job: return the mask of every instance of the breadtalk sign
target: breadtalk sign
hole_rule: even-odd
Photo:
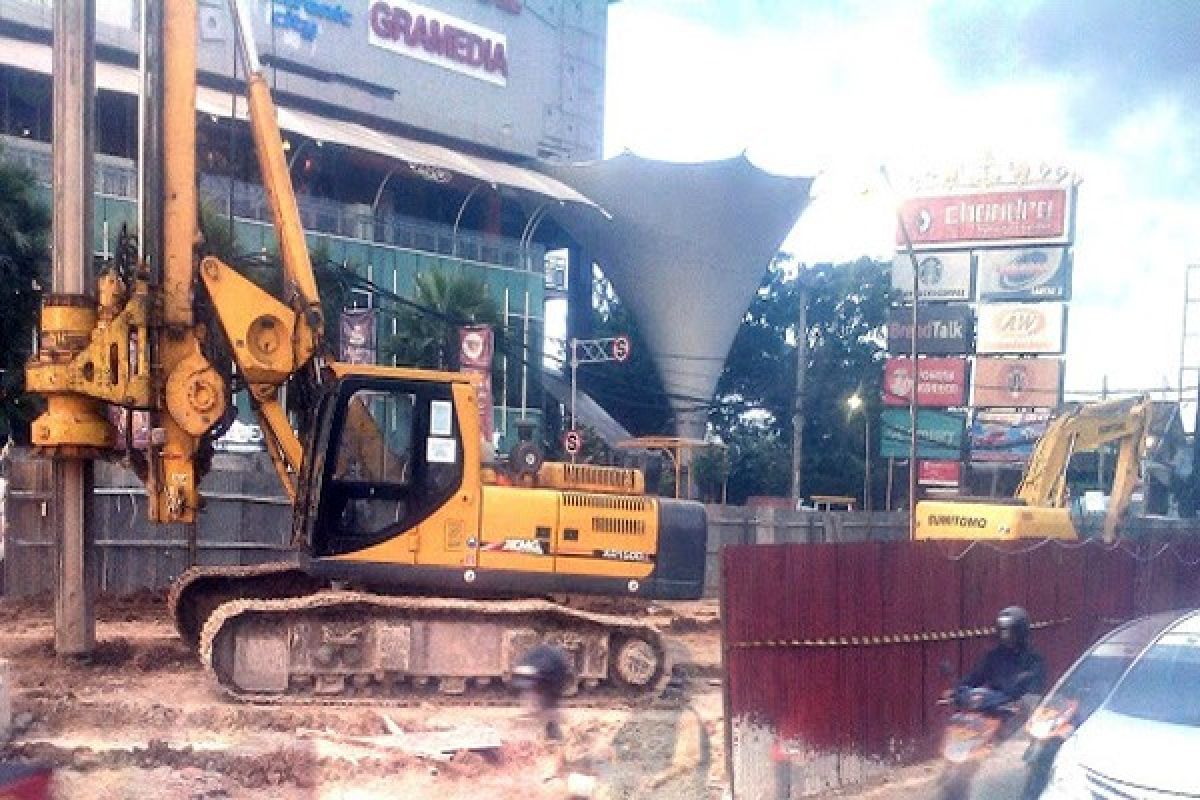
[[[393,0],[372,3],[368,13],[368,43],[374,46],[501,86],[507,85],[509,67],[507,37],[503,34],[416,3]]]
[[[1070,229],[1070,191],[1065,188],[1021,188],[992,191],[911,198],[903,202],[901,214],[913,247],[957,247],[966,244],[994,244],[1007,241],[1026,242],[1064,243],[1068,241]],[[897,245],[904,246],[903,231],[897,230]]]

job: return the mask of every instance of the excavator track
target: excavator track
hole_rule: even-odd
[[[320,588],[320,583],[302,570],[296,563],[284,561],[241,566],[200,566],[189,568],[173,582],[168,597],[168,614],[182,640],[192,649],[197,649],[203,623],[218,606],[233,599],[297,597],[307,595]]]
[[[343,590],[324,590],[303,597],[235,599],[217,606],[207,619],[199,636],[199,655],[206,670],[226,694],[241,701],[258,704],[377,705],[410,705],[434,695],[476,703],[512,702],[511,671],[528,647],[546,641],[562,646],[573,660],[575,683],[567,693],[623,701],[654,698],[672,675],[665,643],[657,628],[639,619],[574,610],[544,600],[485,600],[391,596]]]

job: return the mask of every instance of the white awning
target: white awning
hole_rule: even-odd
[[[278,121],[281,129],[313,139],[371,152],[418,167],[441,169],[487,183],[523,190],[554,200],[596,206],[593,202],[562,182],[531,169],[483,157],[461,153],[450,148],[376,130],[360,124],[326,118],[310,112],[278,106]],[[52,73],[52,48],[48,45],[0,36],[0,65],[47,74]],[[135,69],[98,61],[96,65],[96,88],[127,94],[138,94],[139,76]],[[230,117],[232,106],[229,94],[200,86],[197,90],[197,111],[215,116]],[[246,104],[243,96],[237,106],[239,119],[246,119]]]

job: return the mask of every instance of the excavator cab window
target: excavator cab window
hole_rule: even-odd
[[[342,381],[329,407],[319,417],[328,434],[314,438],[323,445],[324,456],[313,478],[319,480],[316,521],[311,534],[316,556],[333,556],[365,548],[414,528],[453,495],[463,481],[462,448],[449,385],[370,378],[355,378]]]

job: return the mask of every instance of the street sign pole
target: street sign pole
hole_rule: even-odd
[[[577,371],[579,366],[583,365],[612,362],[626,362],[631,354],[631,343],[629,337],[625,335],[592,339],[583,339],[573,338],[569,339],[570,355],[571,381],[570,417],[572,430],[578,430],[576,413],[577,397]]]

